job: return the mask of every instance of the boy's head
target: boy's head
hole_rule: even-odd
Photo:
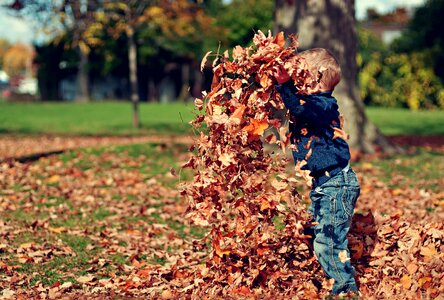
[[[322,75],[321,79],[316,89],[320,91],[330,91],[334,90],[334,89],[341,79],[341,70],[338,62],[331,52],[326,49],[322,48],[314,48],[298,53],[297,56],[303,58],[308,66],[309,71],[312,75],[316,75],[321,71]]]

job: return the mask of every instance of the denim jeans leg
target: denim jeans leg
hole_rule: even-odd
[[[313,190],[310,194],[312,201],[312,212],[316,222],[318,223],[315,228],[314,250],[319,262],[323,268],[327,276],[335,279],[332,294],[338,294],[342,292],[353,291],[357,290],[354,278],[355,271],[350,262],[350,254],[348,248],[348,242],[346,236],[350,228],[354,205],[359,194],[359,188],[357,181],[353,181],[356,177],[353,172],[351,182],[345,174],[340,173],[332,178],[325,184]]]

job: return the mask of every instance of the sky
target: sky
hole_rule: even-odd
[[[24,21],[12,16],[8,15],[2,5],[11,3],[11,0],[0,0],[0,38],[6,39],[13,43],[17,42],[28,43],[28,44],[34,42],[36,34],[30,26]],[[413,7],[423,4],[426,0],[355,0],[356,16],[359,20],[365,17],[367,8],[374,8],[381,13],[386,13],[391,11],[398,6]]]

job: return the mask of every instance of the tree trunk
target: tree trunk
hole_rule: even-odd
[[[88,53],[82,51],[80,47],[79,48],[79,54],[80,58],[79,65],[77,73],[77,86],[76,101],[81,102],[88,102],[89,100],[89,85],[88,66],[89,60]]]
[[[154,76],[150,74],[148,78],[148,91],[147,100],[150,102],[154,102],[159,99],[156,98],[156,86],[153,77]]]
[[[133,128],[140,128],[139,107],[138,81],[137,74],[137,49],[136,44],[134,38],[134,29],[129,26],[127,30],[128,46],[129,72],[130,88],[130,95],[132,104],[133,116]]]
[[[200,70],[198,66],[195,65],[197,64],[193,64],[194,78],[194,83],[192,92],[192,96],[195,97],[201,97],[203,89],[203,81],[204,79],[203,74]]]
[[[189,90],[190,88],[190,64],[187,62],[181,64],[181,89],[179,95],[179,99],[183,101],[189,100],[187,99],[190,98]]]
[[[367,118],[364,105],[359,95],[357,83],[358,68],[356,63],[357,47],[357,35],[356,30],[354,0],[275,0],[274,21],[274,33],[282,31],[286,34],[297,33],[299,37],[300,50],[318,47],[329,49],[335,55],[339,62],[342,70],[342,78],[340,83],[334,91],[334,95],[338,100],[341,112],[344,116],[345,122],[345,129],[349,134],[351,138],[349,142],[350,146],[357,151],[372,154],[375,150],[375,146],[388,153],[397,151],[380,132],[374,124]]]

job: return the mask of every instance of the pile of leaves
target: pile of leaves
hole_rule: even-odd
[[[191,150],[195,152],[185,166],[195,170],[195,178],[183,191],[189,204],[187,216],[196,224],[208,228],[208,233],[203,242],[210,245],[210,252],[204,268],[198,269],[192,289],[192,294],[216,297],[251,297],[276,295],[300,298],[316,298],[330,289],[332,282],[326,280],[308,245],[307,238],[303,231],[308,219],[305,204],[292,193],[292,187],[297,179],[287,171],[289,162],[284,153],[290,147],[287,130],[280,119],[274,117],[274,111],[285,108],[275,87],[284,77],[292,79],[299,90],[303,92],[319,80],[320,74],[311,74],[296,57],[297,41],[293,36],[288,47],[281,32],[275,37],[258,32],[253,39],[254,46],[243,48],[238,46],[232,50],[232,61],[227,51],[213,62],[214,78],[211,91],[195,101],[197,108],[205,113],[196,115],[193,125],[200,130],[200,136]],[[437,277],[424,277],[425,273],[436,267],[440,271],[444,260],[442,255],[431,261],[438,249],[444,247],[438,238],[444,233],[438,223],[429,224],[427,228],[409,228],[396,217],[383,220],[377,225],[371,213],[357,216],[350,240],[353,259],[358,260],[357,267],[358,274],[363,277],[363,290],[366,295],[404,295],[408,290],[413,294],[427,291],[427,296],[436,295],[442,292]],[[266,143],[279,145],[283,151],[265,152]],[[419,271],[411,266],[414,260],[417,265],[428,265]],[[310,180],[298,167],[295,175]],[[379,278],[386,275],[391,277],[381,285]],[[408,272],[402,277],[397,277],[404,271]]]
[[[201,276],[201,281],[194,291],[216,296],[224,296],[236,294],[247,296],[271,291],[305,295],[314,291],[312,282],[306,279],[312,276],[315,263],[307,245],[307,236],[302,233],[308,217],[305,208],[292,194],[291,185],[298,180],[288,175],[286,168],[290,163],[284,153],[289,144],[289,137],[280,119],[273,116],[275,111],[285,108],[275,85],[281,81],[279,76],[292,78],[298,88],[303,92],[317,81],[295,56],[298,41],[293,36],[288,47],[282,33],[274,37],[269,33],[267,37],[260,31],[253,39],[254,46],[243,48],[238,46],[233,49],[231,61],[227,51],[213,62],[214,76],[211,91],[195,101],[197,107],[206,112],[196,116],[193,125],[200,129],[200,137],[192,148],[196,153],[185,166],[193,168],[195,172],[194,181],[183,190],[189,201],[188,216],[195,224],[209,227],[208,241],[211,245],[211,252]],[[283,151],[270,152],[264,151],[264,142],[279,145]],[[267,130],[270,126],[275,130]]]
[[[349,239],[352,256],[352,261],[356,261],[356,266],[361,293],[367,298],[386,299],[410,299],[414,298],[437,299],[444,294],[444,242],[444,224],[433,222],[422,225],[414,224],[402,219],[399,214],[384,217],[380,216],[375,217],[370,213],[365,216],[356,215]]]

